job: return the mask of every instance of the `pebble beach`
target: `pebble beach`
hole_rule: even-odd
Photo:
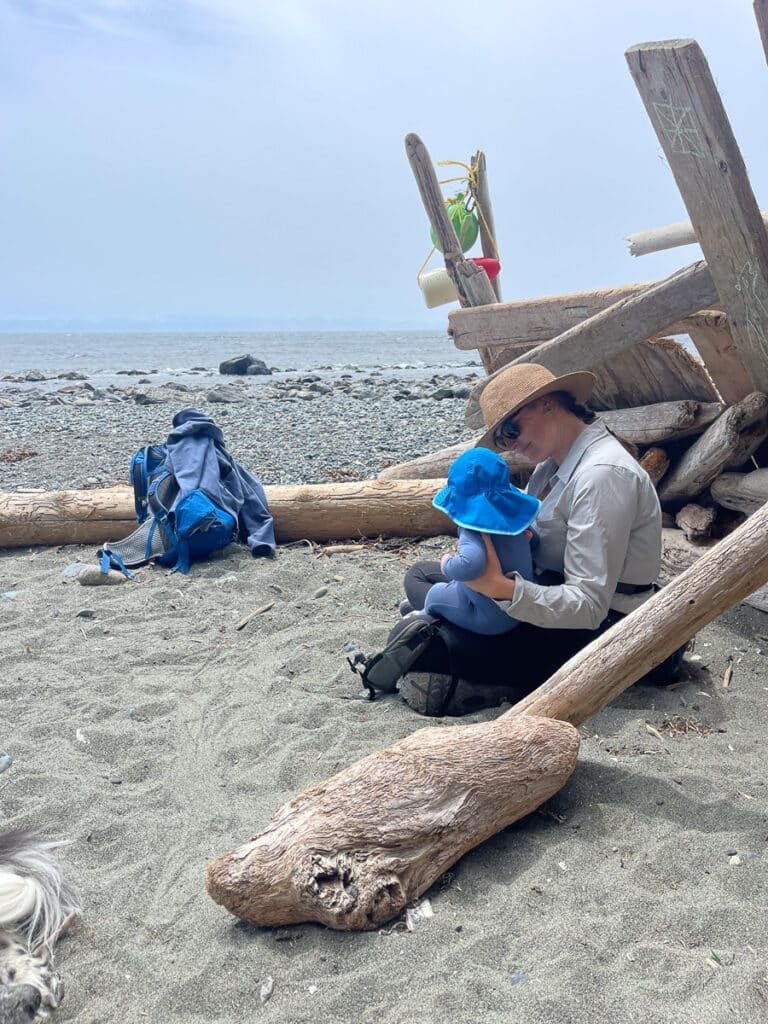
[[[439,557],[450,538],[377,540],[335,554],[318,542],[282,546],[275,559],[257,559],[235,544],[182,577],[149,565],[120,586],[82,587],[69,570],[77,562],[93,564],[94,550],[78,547],[0,549],[0,755],[0,828],[29,828],[71,842],[62,855],[83,896],[83,922],[56,950],[67,993],[55,1021],[83,1024],[233,1024],[264,1019],[282,1024],[422,1024],[524,1021],[528,1024],[760,1022],[767,1014],[768,795],[764,767],[768,618],[742,605],[701,630],[685,678],[669,687],[633,686],[581,727],[580,763],[561,791],[537,811],[469,852],[419,900],[418,912],[367,933],[338,932],[311,924],[265,929],[241,924],[209,899],[202,884],[207,862],[262,830],[274,811],[303,790],[420,728],[442,728],[455,720],[421,720],[396,696],[365,702],[345,659],[354,651],[379,648],[396,618],[403,574],[414,559]],[[130,456],[141,445],[166,439],[174,412],[192,404],[217,419],[231,453],[267,484],[331,482],[375,477],[382,468],[472,437],[462,418],[473,373],[412,377],[354,371],[184,385],[135,379],[106,390],[85,381],[4,380],[0,389],[0,490],[104,487],[126,482]],[[466,723],[495,719],[503,708],[467,715]]]
[[[354,373],[285,375],[282,381],[237,377],[211,387],[172,382],[158,386],[141,379],[124,387],[96,388],[86,380],[73,383],[48,382],[45,391],[18,379],[0,383],[0,490],[24,488],[61,489],[108,486],[127,482],[130,457],[142,445],[164,441],[171,429],[173,416],[179,409],[193,405],[214,418],[222,428],[229,452],[267,484],[321,483],[374,477],[386,467],[471,438],[473,434],[464,423],[464,409],[475,374],[432,374],[416,380],[354,369]]]

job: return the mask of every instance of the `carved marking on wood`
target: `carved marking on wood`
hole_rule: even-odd
[[[743,298],[746,326],[753,340],[758,343],[766,344],[766,337],[761,325],[768,323],[768,309],[759,294],[759,273],[757,268],[753,263],[748,261],[743,266],[736,276],[735,288]]]
[[[673,150],[685,154],[699,156],[705,155],[698,125],[694,117],[692,108],[688,106],[677,106],[669,102],[665,103],[654,102],[653,105],[659,117],[661,127]]]

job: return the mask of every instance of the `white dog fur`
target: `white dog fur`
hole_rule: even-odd
[[[57,940],[79,916],[81,908],[79,895],[75,887],[64,878],[61,867],[53,853],[65,843],[44,840],[32,832],[8,831],[0,834],[0,1021],[4,1024],[36,1024],[50,1019],[50,1011],[58,1006],[63,996],[63,986],[53,969],[53,950]]]

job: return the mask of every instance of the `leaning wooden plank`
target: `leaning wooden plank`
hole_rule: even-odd
[[[768,0],[753,0],[753,7],[764,52],[767,62],[768,60]]]
[[[302,539],[336,540],[362,536],[429,536],[452,532],[454,527],[444,514],[432,506],[432,498],[445,480],[366,481],[336,484],[300,485],[270,485],[265,488],[269,508],[273,516],[277,540],[281,543]],[[17,547],[33,545],[95,544],[122,539],[136,528],[132,491],[126,487],[102,490],[46,492],[35,491],[0,493],[0,547]]]
[[[597,290],[499,303],[494,308],[462,309],[450,311],[448,333],[452,336],[456,349],[467,350],[504,345],[514,341],[531,346],[546,341],[621,300],[643,292],[655,282],[643,282]]]
[[[638,294],[620,301],[549,341],[538,346],[516,361],[540,363],[555,374],[567,373],[595,365],[641,341],[665,331],[670,324],[691,313],[710,306],[716,298],[716,291],[706,263],[700,261],[675,273]]]
[[[711,496],[716,503],[726,508],[746,513],[748,515],[752,514],[768,500],[768,468],[761,468],[745,473],[723,473],[712,482],[710,489]]]
[[[663,547],[660,579],[668,583],[681,573],[688,569],[704,555],[713,552],[721,542],[711,539],[701,543],[694,543],[686,539],[682,531],[674,528],[664,528],[663,533]],[[753,592],[742,598],[740,602],[768,613],[768,585],[757,586]]]
[[[740,402],[729,408],[688,448],[679,461],[665,477],[659,488],[659,497],[662,502],[675,502],[696,497],[716,478],[738,453],[741,463],[747,458],[750,449],[755,450],[768,434],[768,397],[761,393],[752,393]]]
[[[726,315],[714,311],[699,318],[699,322],[689,322],[688,334],[696,347],[718,392],[726,404],[732,404],[739,401],[752,391],[752,382],[732,337]]]
[[[711,305],[715,297],[714,287],[705,262],[699,261],[650,286],[643,291],[617,302],[552,339],[536,346],[511,362],[538,362],[556,375],[593,367],[645,340],[664,331],[680,317]],[[472,427],[478,426],[480,394],[491,378],[502,371],[503,367],[496,370],[472,389],[464,420]]]
[[[567,780],[575,764],[580,741],[573,726],[585,721],[727,608],[768,580],[767,506],[655,596],[574,657],[541,687],[494,721],[463,726],[421,729],[392,747],[373,754],[289,801],[273,815],[266,829],[244,845],[216,857],[207,867],[206,886],[210,896],[237,916],[260,926],[316,921],[338,929],[374,930],[403,911],[465,852],[536,807]]]
[[[589,404],[595,410],[635,407],[649,404],[689,399],[710,403],[718,402],[720,398],[705,367],[681,344],[669,337],[639,342],[599,363],[587,366],[598,377]]]
[[[673,40],[632,46],[626,55],[629,68],[673,173],[728,318],[733,339],[755,390],[768,391],[768,234],[749,182],[747,171],[705,57],[694,40]]]
[[[462,350],[472,350],[484,347],[495,350],[512,342],[530,349],[561,334],[619,301],[641,293],[656,282],[607,289],[501,303],[494,307],[457,309],[450,312],[448,333],[453,337],[455,347]],[[697,311],[667,326],[657,333],[676,334],[688,334],[688,325],[701,323],[702,312]],[[716,311],[719,307],[719,300],[713,300],[710,306]]]
[[[479,223],[481,250],[484,257],[500,260],[496,240],[495,225],[487,174],[487,164],[485,153],[478,150],[471,159],[470,164],[476,175],[476,207]],[[494,293],[496,302],[501,301],[501,277],[499,273],[491,283]]]
[[[631,256],[637,256],[643,255],[698,242],[696,233],[690,221],[683,221],[638,232],[625,236]],[[768,212],[761,211],[762,220],[768,225]]]

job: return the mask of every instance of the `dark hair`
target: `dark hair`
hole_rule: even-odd
[[[560,405],[567,411],[574,415],[586,424],[590,424],[594,422],[597,417],[595,412],[586,405],[578,403],[572,394],[567,391],[557,391],[550,393],[549,397],[556,398]]]
[[[572,394],[566,391],[556,391],[547,396],[557,399],[558,403],[568,412],[587,424],[595,422],[598,417],[596,413],[586,405],[578,403]],[[607,424],[603,423],[606,429],[635,459],[639,459],[639,449],[634,443],[615,433]]]

